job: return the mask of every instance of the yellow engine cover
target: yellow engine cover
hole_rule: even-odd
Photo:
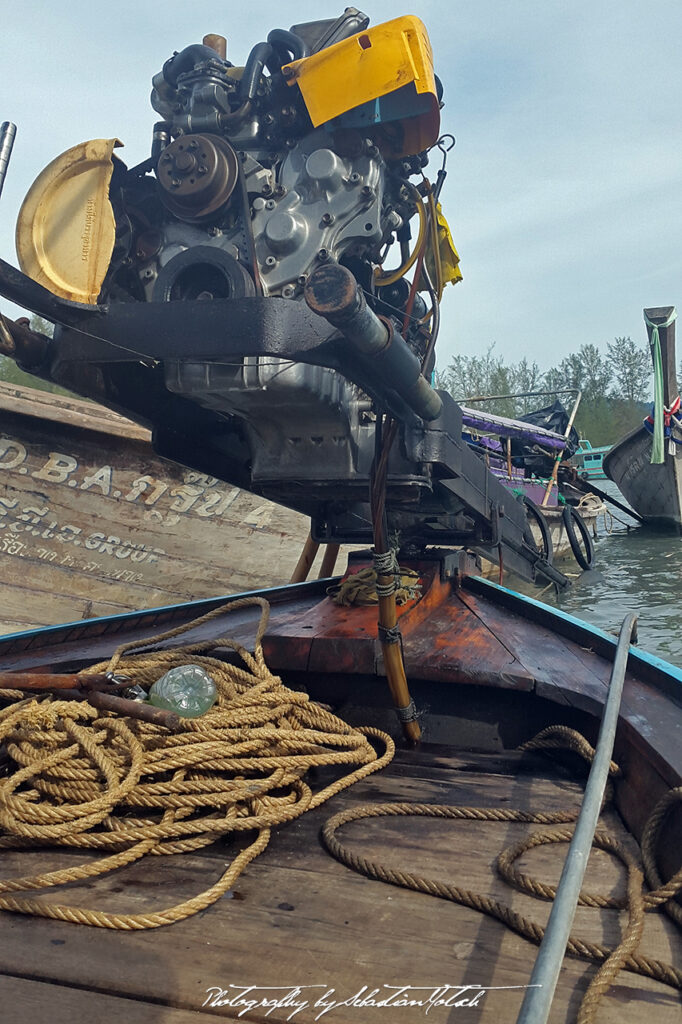
[[[417,93],[427,99],[426,111],[400,122],[404,130],[403,147],[397,156],[417,153],[433,145],[438,139],[440,128],[440,114],[434,72],[431,45],[424,25],[416,16],[404,16],[368,29],[310,56],[284,66],[283,71],[289,85],[298,84],[313,124],[317,127],[361,105],[388,95],[411,84]]]
[[[29,191],[20,209],[16,232],[16,247],[20,268],[30,277],[60,297],[88,304],[96,304],[111,258],[115,237],[115,220],[109,197],[109,186],[113,171],[113,148],[123,145],[116,139],[99,139],[82,143],[70,149],[51,162],[40,174]]]

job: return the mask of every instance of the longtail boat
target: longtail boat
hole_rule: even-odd
[[[604,457],[603,466],[606,476],[614,482],[638,515],[649,525],[678,529],[682,527],[682,423],[679,412],[680,405],[675,358],[675,307],[668,306],[644,309],[644,313],[654,366],[656,384],[656,400],[651,414],[643,424],[617,442]],[[659,428],[661,433],[654,457],[654,433]]]
[[[161,458],[152,449],[150,431],[97,404],[18,385],[0,384],[0,633],[22,629],[235,592],[289,582],[310,528],[305,516]]]
[[[606,479],[606,475],[603,470],[603,459],[610,450],[611,445],[603,446],[593,446],[588,439],[580,439],[578,448],[571,458],[571,463],[576,469],[581,477],[589,480],[596,479]]]
[[[541,585],[569,583],[532,536],[524,507],[465,443],[461,408],[430,384],[444,288],[459,279],[458,258],[440,202],[452,137],[439,133],[442,96],[426,28],[410,15],[372,28],[364,14],[349,7],[340,17],[272,30],[235,69],[218,34],[174,53],[153,78],[152,104],[158,115],[149,158],[130,169],[114,154],[119,140],[94,140],[71,147],[40,174],[19,213],[19,269],[0,259],[0,295],[56,324],[54,339],[0,314],[0,349],[34,374],[62,384],[149,428],[156,455],[291,509],[312,521],[310,544],[373,544],[372,554],[353,554],[342,577],[89,619],[6,635],[0,643],[0,1003],[15,1019],[63,1023],[86,1019],[183,1024],[219,1017],[233,1021],[483,1021],[678,1021],[681,1004],[682,674],[636,649],[632,614],[615,638],[471,573],[478,555]],[[440,165],[431,183],[424,170],[434,155]],[[7,166],[10,131],[6,128],[0,170]]]
[[[579,439],[573,425],[581,397],[581,392],[571,388],[566,392],[575,398],[569,415],[554,392],[529,392],[518,395],[477,397],[466,401],[485,402],[555,396],[553,404],[516,419],[498,415],[477,407],[461,406],[465,436],[470,447],[479,453],[494,476],[524,504],[534,538],[549,560],[574,558],[581,570],[590,569],[594,559],[593,538],[597,537],[597,520],[605,510],[604,502],[595,494],[575,486],[578,482],[571,458]]]
[[[36,748],[12,704],[0,716],[8,777],[0,780],[3,797],[1,876],[0,915],[0,992],[4,1004],[23,1007],[15,1019],[65,1020],[84,1013],[101,1020],[121,1014],[134,1021],[289,1020],[375,1021],[385,1019],[450,1021],[454,1007],[468,1007],[481,1022],[515,1022],[531,981],[531,971],[580,803],[586,764],[592,755],[617,647],[613,636],[436,559],[413,566],[422,590],[399,610],[405,664],[423,735],[418,746],[406,741],[390,707],[383,658],[376,637],[376,608],[337,605],[318,581],[242,596],[28,632],[0,640],[0,673],[89,673],[125,644],[132,645],[114,669],[142,681],[155,658],[159,672],[174,662],[205,660],[221,684],[221,702],[202,719],[189,720],[179,733],[124,718],[109,742],[112,716],[82,702],[32,701],[79,728],[101,735],[102,752],[70,757],[85,789],[69,784],[69,733],[50,731],[37,712],[35,740],[63,752],[64,771],[39,767],[46,748]],[[682,673],[631,647],[618,723],[612,801],[604,808],[572,932],[571,955],[563,962],[550,1020],[571,1023],[599,965],[620,942],[626,927],[626,870],[614,857],[638,858],[636,841],[644,838],[651,891],[679,873],[682,826]],[[598,1011],[599,1021],[679,1020],[682,938],[675,923],[649,903],[643,939],[634,942]],[[147,752],[139,786],[118,797],[131,728]],[[95,785],[106,814],[101,825],[87,826],[92,782],[113,758],[120,773]],[[69,817],[73,828],[49,851],[45,832]],[[245,665],[227,642],[255,652],[256,664]],[[66,889],[33,891],[33,875],[39,884],[69,880]],[[12,785],[18,756],[28,789]],[[162,761],[166,734],[179,761]],[[187,775],[181,763],[203,757]],[[266,599],[270,618],[258,631]],[[629,893],[642,891],[636,874]],[[350,565],[350,579],[364,563]]]

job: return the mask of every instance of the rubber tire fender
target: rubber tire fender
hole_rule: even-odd
[[[523,495],[522,500],[527,512],[527,519],[529,514],[539,527],[542,539],[542,549],[538,549],[545,559],[548,564],[552,564],[553,560],[553,548],[549,526],[546,521],[539,506],[526,495]],[[531,537],[536,548],[537,547],[531,533]]]
[[[565,504],[562,515],[563,522],[573,554],[579,566],[584,570],[590,570],[594,560],[594,544],[588,529],[579,513],[572,505]],[[581,548],[576,531],[576,526],[584,544],[585,551]]]

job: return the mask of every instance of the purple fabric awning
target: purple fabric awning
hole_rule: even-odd
[[[541,444],[547,448],[558,450],[565,448],[567,439],[560,435],[541,427],[489,413],[485,413],[465,406],[460,406],[463,418],[463,424],[470,429],[490,433],[502,437],[511,437]]]

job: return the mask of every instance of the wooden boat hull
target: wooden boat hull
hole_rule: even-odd
[[[579,799],[580,786],[540,754],[520,754],[515,748],[549,723],[570,724],[594,739],[607,687],[615,639],[569,616],[479,579],[442,577],[440,563],[417,563],[423,596],[400,611],[406,667],[415,700],[422,711],[426,742],[417,750],[402,746],[390,767],[276,833],[268,850],[245,871],[230,894],[201,914],[150,934],[111,931],[0,913],[0,996],[29,1005],[38,1024],[55,1018],[55,982],[63,1023],[81,1011],[104,1020],[121,1011],[136,1024],[155,1019],[184,1024],[217,1014],[229,1020],[286,1020],[298,1000],[300,1023],[326,1018],[339,1024],[385,1019],[375,1000],[400,990],[414,1001],[392,1010],[392,1020],[419,1021],[429,1005],[429,1019],[448,1024],[455,999],[475,999],[476,1020],[490,1024],[515,1020],[536,951],[526,940],[468,908],[361,878],[327,856],[316,836],[331,813],[369,801],[394,801],[555,811]],[[333,606],[321,581],[262,592],[272,608],[263,648],[268,666],[289,684],[328,704],[349,723],[370,723],[400,735],[387,698],[383,666],[376,640],[376,609]],[[619,814],[636,837],[659,796],[682,782],[682,672],[633,648],[630,658],[615,755],[624,772],[616,784],[616,812],[606,812],[605,823],[627,844]],[[511,901],[515,910],[546,921],[549,905],[506,890],[490,871],[495,852],[528,832],[523,825],[401,819],[355,826],[348,838],[359,854]],[[84,665],[108,656],[117,645],[177,627],[220,605],[214,600],[22,634],[0,641],[0,670]],[[211,884],[233,851],[217,845],[201,853],[156,859],[93,882],[71,886],[69,901],[146,910],[162,899],[176,902]],[[677,994],[653,981],[621,973],[617,1001],[604,1005],[601,1021],[640,1021],[646,1007],[655,1006],[657,1024],[674,1024],[680,1012]],[[241,606],[232,613],[223,612],[184,636],[183,642],[207,642],[224,635],[250,646],[261,609]],[[595,968],[568,959],[556,996],[551,1019],[568,1024]],[[682,839],[682,804],[667,818],[658,861],[664,879],[678,869]],[[592,941],[618,942],[620,916],[580,909],[575,930]],[[647,954],[680,963],[681,940],[658,918],[647,922]],[[588,887],[601,891],[613,887],[613,868],[598,854]],[[544,878],[558,878],[561,856],[550,863],[541,849],[533,853],[532,870]],[[3,854],[4,874],[25,874],[22,852]]]
[[[0,386],[0,633],[228,593],[280,584],[290,579],[310,527],[305,517],[208,476],[193,472],[155,456],[146,430],[94,404],[20,387]]]
[[[631,506],[646,522],[656,526],[681,528],[682,524],[682,448],[676,446],[674,455],[666,449],[664,464],[651,465],[652,435],[642,426],[633,431],[616,444],[604,458],[604,469],[608,478],[614,482]]]
[[[650,525],[679,530],[682,526],[682,449],[670,436],[665,440],[663,464],[650,464],[654,437],[641,425],[621,439],[604,458],[603,465],[606,476],[615,483],[637,514]],[[657,343],[660,347],[660,385],[663,408],[658,410],[658,415],[665,416],[664,410],[674,408],[679,403],[677,380],[674,306],[644,309],[644,313],[652,356]],[[654,372],[657,376],[657,361],[654,357]],[[659,338],[655,344],[654,331]],[[680,434],[676,427],[674,433]],[[664,429],[670,431],[670,425]]]

